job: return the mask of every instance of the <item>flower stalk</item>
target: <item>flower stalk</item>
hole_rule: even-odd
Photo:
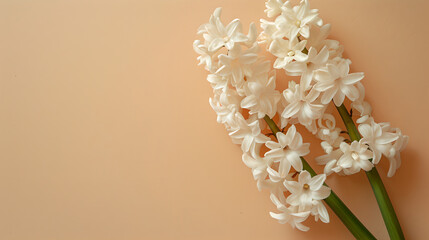
[[[343,223],[349,230],[356,239],[376,239],[369,231],[350,210],[335,193],[331,189],[331,194],[324,200],[326,204],[330,207]],[[281,131],[275,122],[270,118],[266,115],[264,118],[265,121],[274,135],[275,137],[277,132],[281,132]],[[303,165],[303,169],[309,172],[312,177],[317,175],[315,171],[311,167],[305,159],[302,156],[301,158]]]
[[[390,237],[390,239],[395,240],[405,239],[398,219],[385,187],[377,170],[375,166],[370,171],[366,172],[367,177],[371,185],[384,221]],[[356,127],[346,107],[345,107],[343,103],[340,107],[336,107],[345,125],[352,142],[353,141],[358,141],[362,138]]]

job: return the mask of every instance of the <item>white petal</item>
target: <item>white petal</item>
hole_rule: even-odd
[[[245,153],[242,155],[242,159],[246,166],[250,168],[255,168],[259,165],[257,161],[247,153]]]
[[[289,173],[291,166],[290,162],[285,160],[281,160],[279,165],[279,169],[278,171],[281,177],[287,177],[285,176]]]
[[[287,155],[288,162],[290,162],[295,170],[299,172],[300,171],[302,171],[303,167],[303,165],[301,159],[298,154],[294,153],[296,152],[292,152]]]
[[[284,109],[282,113],[282,117],[287,118],[289,118],[295,115],[300,109],[300,104],[302,104],[298,101],[294,102],[293,102],[287,105],[285,109]]]
[[[337,87],[333,87],[327,90],[327,91],[323,93],[321,100],[322,104],[327,104],[331,101],[338,91],[338,88]]]
[[[299,183],[303,184],[307,183],[311,180],[311,176],[309,172],[305,170],[301,172],[300,173],[298,179]]]
[[[398,136],[396,134],[392,133],[384,132],[386,133],[383,133],[381,137],[377,138],[376,142],[378,143],[376,144],[386,144],[394,141],[398,139]]]
[[[364,73],[360,72],[358,73],[353,73],[349,74],[341,79],[342,82],[347,85],[353,84],[359,81],[364,78]]]
[[[280,147],[282,146],[278,143],[273,141],[268,141],[264,144],[270,149],[282,148]]]
[[[317,208],[321,221],[325,223],[329,223],[329,215],[326,208],[323,204],[324,203],[320,202],[317,207]]]
[[[318,175],[313,177],[308,184],[310,185],[310,189],[312,190],[316,190],[320,189],[326,179],[326,175],[324,174],[320,174]]]
[[[354,86],[353,85],[349,85],[347,86],[343,86],[341,89],[341,90],[350,100],[354,101],[358,99],[359,97],[359,93],[358,89]]]
[[[338,90],[333,98],[334,104],[337,106],[341,106],[343,103],[345,98],[345,94],[343,92],[339,91]]]
[[[242,108],[246,108],[248,109],[256,105],[257,103],[256,97],[253,95],[252,95],[245,97],[241,102],[241,106]]]
[[[286,147],[289,143],[290,141],[287,135],[286,135],[281,132],[277,132],[276,136],[278,140],[278,141],[282,148]]]
[[[253,138],[249,136],[246,136],[243,140],[241,147],[242,147],[242,151],[244,152],[248,152],[250,149],[250,147],[253,141]]]
[[[297,192],[301,191],[302,185],[299,183],[295,181],[286,181],[285,180],[284,185],[289,192],[294,193],[299,193]]]
[[[217,38],[213,40],[210,44],[208,48],[208,51],[213,52],[217,51],[219,49],[226,44],[225,43],[221,38]]]
[[[315,191],[313,191],[312,195],[313,199],[318,200],[322,200],[326,198],[330,195],[331,191],[331,189],[330,188],[325,186],[321,186],[321,188],[319,190]]]
[[[295,125],[291,125],[288,130],[286,134],[287,144],[288,146],[294,138],[296,134],[297,134]]]
[[[307,68],[306,63],[300,62],[295,62],[297,61],[289,63],[285,66],[285,70],[289,72],[296,73],[301,73],[305,71],[306,71]]]
[[[366,124],[360,124],[358,127],[358,129],[361,135],[365,138],[370,137],[372,134],[372,127],[371,129],[370,125]]]

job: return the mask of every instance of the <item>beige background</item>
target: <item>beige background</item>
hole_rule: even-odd
[[[266,192],[258,192],[249,170],[242,164],[240,148],[232,143],[208,104],[212,89],[205,80],[206,72],[198,67],[192,47],[197,27],[206,21],[215,7],[222,6],[225,23],[238,16],[245,26],[264,17],[264,2],[244,0],[99,1],[93,0],[59,1],[1,0],[0,8],[0,239],[167,239],[316,239],[352,239],[347,230],[331,212],[331,224],[310,222],[311,232],[303,233],[280,224],[269,217],[268,212],[275,210]],[[392,179],[386,179],[387,163],[379,167],[408,239],[426,239],[429,207],[427,139],[428,129],[429,80],[427,76],[429,47],[428,20],[429,5],[423,0],[395,1],[312,0],[312,6],[320,9],[324,21],[333,24],[332,38],[340,40],[346,49],[345,55],[353,60],[352,70],[366,72],[367,99],[374,105],[376,121],[389,121],[411,137],[410,143],[403,155],[403,166]],[[327,182],[379,239],[387,239],[387,234],[366,177],[362,173],[346,178],[331,176]],[[307,133],[305,140],[312,143],[314,149],[321,149]]]

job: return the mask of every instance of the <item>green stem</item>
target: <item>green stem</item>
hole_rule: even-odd
[[[390,239],[398,240],[401,239],[405,239],[404,235],[390,199],[382,181],[378,172],[374,165],[374,168],[366,173],[368,179],[371,185],[378,204],[390,237]],[[341,106],[337,107],[337,109],[346,127],[352,142],[353,141],[359,141],[361,137],[346,107],[342,104]]]
[[[343,223],[349,230],[356,239],[376,239],[362,223],[358,219],[347,207],[335,193],[331,189],[331,194],[324,200],[326,203],[334,212],[340,219]],[[272,119],[265,115],[264,119],[275,136],[277,132],[281,132],[277,125]],[[301,157],[303,165],[303,169],[309,172],[313,176],[317,175],[315,171],[311,167],[305,159]]]

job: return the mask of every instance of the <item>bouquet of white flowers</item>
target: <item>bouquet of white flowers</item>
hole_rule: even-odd
[[[383,155],[390,161],[388,176],[392,177],[401,164],[400,151],[407,145],[408,137],[402,134],[400,129],[391,127],[389,123],[377,123],[371,115],[372,109],[368,102],[364,101],[365,90],[361,82],[364,77],[363,72],[351,73],[349,68],[351,61],[342,57],[343,48],[338,41],[329,39],[330,25],[324,23],[318,16],[318,10],[310,9],[308,1],[304,0],[294,7],[289,1],[269,0],[265,3],[267,16],[273,21],[261,19],[262,32],[258,35],[255,24],[251,24],[247,35],[243,33],[240,20],[236,19],[226,26],[220,21],[221,9],[216,9],[207,23],[198,28],[198,34],[203,35],[203,41],[196,40],[193,45],[195,50],[199,55],[198,60],[210,73],[207,78],[214,90],[214,97],[210,99],[210,104],[218,116],[217,122],[224,124],[234,143],[240,144],[243,152],[242,161],[251,169],[259,189],[268,189],[271,194],[271,199],[278,209],[278,213],[269,213],[281,223],[287,223],[303,231],[310,229],[302,223],[310,216],[325,223],[329,223],[329,216],[323,201],[330,207],[357,239],[376,239],[325,183],[326,177],[334,173],[341,175],[349,175],[365,171],[374,192],[391,239],[404,239],[400,225],[376,167]],[[303,143],[303,138],[296,128],[297,123],[302,125],[320,139],[325,155],[315,158],[316,163],[324,166],[324,173],[316,174],[304,158],[310,151],[308,143]],[[281,92],[276,89],[276,70],[284,71],[288,76],[297,76],[297,81],[289,81],[288,88]],[[345,129],[337,128],[334,116],[326,111],[331,102],[337,109],[345,125]],[[275,57],[273,65],[262,54],[261,49],[265,49]],[[349,111],[344,104],[346,97],[351,102]],[[268,150],[262,152],[261,148],[264,144]]]

